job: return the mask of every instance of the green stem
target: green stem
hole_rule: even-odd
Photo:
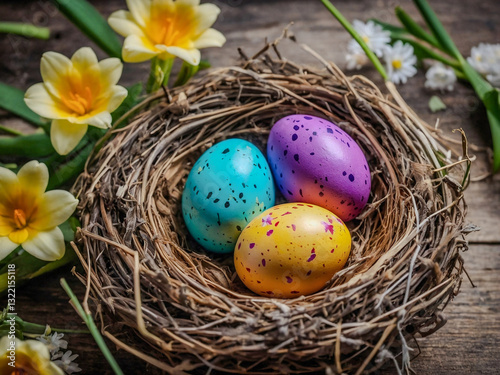
[[[25,134],[21,132],[14,129],[13,129],[0,125],[0,130],[6,133],[17,136],[22,136]]]
[[[171,72],[173,66],[174,58],[166,59],[160,59],[156,57],[151,60],[151,69],[146,88],[147,93],[151,93],[156,91],[162,86],[168,86],[168,84]]]
[[[321,0],[324,5],[341,24],[351,35],[360,45],[367,56],[373,64],[384,80],[389,81],[389,78],[383,66],[377,56],[371,51],[367,45],[359,35],[354,29],[347,19],[336,9],[330,1],[326,0]]]
[[[15,34],[23,36],[36,38],[45,40],[49,39],[50,35],[50,29],[45,27],[38,27],[34,25],[30,24],[23,23],[5,22],[0,22],[0,33],[8,33]]]
[[[86,324],[100,349],[116,375],[124,375],[121,369],[113,356],[109,350],[102,336],[94,322],[92,317],[90,313],[86,313],[72,290],[64,278],[61,278],[60,281],[61,285],[70,298],[71,301],[75,309]]]
[[[38,334],[42,335],[45,332],[46,326],[44,325],[37,324],[24,321],[23,328],[23,333],[34,334]],[[72,333],[79,334],[84,333],[86,334],[91,333],[87,330],[74,330],[57,328],[51,327],[51,331],[61,333]]]

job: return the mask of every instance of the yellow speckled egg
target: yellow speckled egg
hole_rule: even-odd
[[[311,294],[323,288],[336,272],[342,269],[349,257],[351,246],[351,237],[349,231],[341,219],[326,209],[315,205],[304,203],[287,203],[272,207],[253,219],[243,230],[237,241],[234,254],[235,268],[242,282],[251,290],[259,295],[280,298],[289,298]]]

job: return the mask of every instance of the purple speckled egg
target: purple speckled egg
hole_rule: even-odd
[[[370,172],[366,158],[358,144],[344,131],[330,121],[314,116],[297,114],[284,117],[275,123],[270,133],[267,148],[267,156],[278,187],[288,201],[312,203],[330,210],[338,216],[345,222],[353,219],[358,216],[366,204],[370,193],[371,183]]]

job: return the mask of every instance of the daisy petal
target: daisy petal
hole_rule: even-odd
[[[226,39],[222,33],[214,29],[210,28],[203,32],[201,36],[194,42],[194,48],[219,47],[222,47],[226,41]]]
[[[39,259],[46,261],[54,261],[60,259],[65,254],[65,245],[62,231],[57,226],[51,230],[47,231],[39,232],[32,238],[23,243],[22,246],[27,252]]]
[[[71,193],[63,190],[53,190],[44,193],[39,204],[38,209],[31,222],[30,223],[30,227],[39,231],[44,231],[55,227],[63,223],[72,215],[76,208],[78,201]]]
[[[55,150],[61,155],[66,155],[75,148],[84,136],[87,130],[88,126],[85,124],[78,124],[72,123],[66,120],[53,120],[52,123],[50,135],[52,144]]]
[[[8,256],[12,251],[16,249],[19,245],[13,242],[7,237],[0,237],[0,260],[2,260]]]

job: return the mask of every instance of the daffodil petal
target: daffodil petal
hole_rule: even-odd
[[[12,219],[4,216],[0,215],[0,237],[4,237],[9,235],[14,229],[15,228],[15,224]]]
[[[18,179],[16,174],[10,170],[4,167],[0,167],[0,209],[9,204],[12,196],[12,193],[18,191]]]
[[[176,3],[180,5],[191,6],[198,6],[200,4],[200,0],[176,0]]]
[[[144,36],[143,30],[139,27],[131,13],[128,11],[123,10],[119,10],[112,13],[108,19],[108,22],[115,32],[125,37],[132,35]]]
[[[65,246],[63,234],[59,227],[56,227],[51,230],[39,232],[22,244],[22,248],[35,257],[45,261],[52,261],[60,259],[65,254]]]
[[[67,191],[61,190],[53,190],[44,193],[39,203],[37,211],[30,222],[30,228],[39,231],[44,231],[55,227],[63,223],[72,215],[76,208],[78,201],[72,194]]]
[[[9,240],[19,245],[23,243],[28,239],[29,234],[28,229],[24,228],[22,229],[18,229],[11,232],[8,236]]]
[[[57,102],[49,92],[47,86],[43,83],[37,83],[29,88],[26,92],[24,98],[26,105],[34,112],[43,117],[51,119],[59,119],[63,118],[68,114],[64,106]]]
[[[91,117],[87,118],[86,121],[89,125],[102,129],[107,129],[111,126],[112,118],[111,114],[108,112],[100,112]]]
[[[210,28],[205,31],[194,43],[194,48],[201,49],[199,48],[216,47],[222,47],[226,41],[226,39],[222,33],[214,29]]]
[[[164,47],[166,46],[157,46],[158,48],[163,49],[170,54],[178,57],[190,64],[194,66],[199,65],[201,57],[200,51],[196,49],[189,49],[189,50],[174,46]]]
[[[132,63],[137,62],[141,62],[149,60],[161,53],[159,52],[147,37],[140,37],[136,35],[129,35],[124,41],[122,52],[123,57],[123,61]]]
[[[212,26],[215,22],[217,18],[221,11],[219,7],[214,4],[209,3],[205,3],[200,5],[196,8],[198,25],[197,28],[200,33]]]
[[[118,58],[108,58],[99,62],[100,73],[102,78],[102,81],[106,83],[106,86],[110,87],[117,84],[121,76],[123,68],[123,64],[121,62]]]
[[[111,113],[117,109],[126,97],[127,97],[128,93],[127,89],[121,86],[117,85],[110,89],[111,93],[107,107],[107,112]]]
[[[146,20],[150,19],[151,0],[127,0],[126,2],[132,16],[138,25],[144,27],[146,23]]]
[[[35,160],[27,163],[20,169],[17,175],[19,182],[20,186],[22,186],[23,190],[31,192],[34,196],[38,196],[43,194],[47,187],[49,179],[49,174],[47,166],[43,163],[39,163],[39,162]]]
[[[70,122],[66,120],[53,120],[50,133],[51,141],[54,148],[60,155],[66,155],[75,148],[84,136],[87,130],[88,125],[84,124],[75,124]]]
[[[59,95],[57,88],[58,83],[63,76],[67,75],[72,68],[72,64],[71,60],[62,54],[51,51],[43,53],[40,65],[41,73],[42,78],[47,89],[50,93],[56,97]]]
[[[82,47],[75,52],[71,58],[72,63],[74,68],[81,72],[94,67],[98,64],[98,60],[96,55],[94,51],[89,47]]]
[[[7,237],[0,237],[0,261],[2,260],[9,255],[12,251],[16,249],[19,245],[13,242]]]

